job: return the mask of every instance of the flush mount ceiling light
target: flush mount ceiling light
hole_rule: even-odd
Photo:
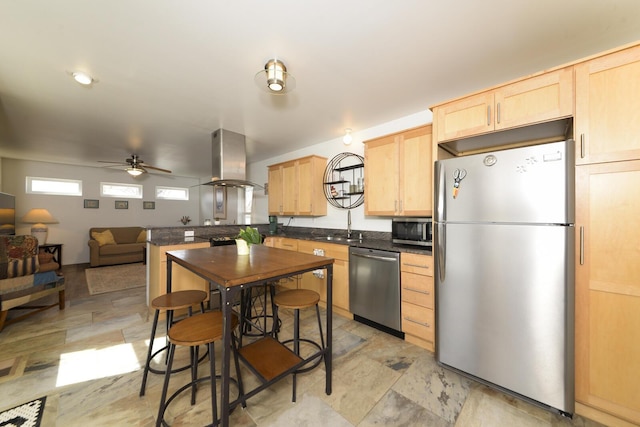
[[[126,172],[135,177],[136,177],[146,172],[145,170],[139,167],[134,165],[134,166],[126,168]]]
[[[269,93],[279,95],[287,93],[291,91],[295,88],[295,78],[288,72],[286,67],[282,61],[275,59],[271,59],[265,64],[264,69],[257,73],[254,79],[258,86]]]
[[[346,128],[345,130],[345,134],[343,137],[343,141],[344,145],[350,145],[352,141],[352,136],[351,134],[352,130],[350,128]]]

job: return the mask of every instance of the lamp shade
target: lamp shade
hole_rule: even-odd
[[[22,219],[22,223],[45,224],[49,224],[58,223],[58,221],[51,215],[47,209],[41,208],[34,208],[29,211]]]
[[[46,244],[48,229],[47,224],[58,223],[58,221],[51,215],[47,209],[41,208],[33,208],[22,219],[22,223],[30,223],[34,224],[31,228],[31,234],[38,239],[38,243],[41,245]]]

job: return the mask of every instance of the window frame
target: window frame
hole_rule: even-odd
[[[58,178],[26,176],[25,183],[25,190],[27,194],[51,195],[70,196],[83,196],[83,184],[82,180]],[[33,185],[35,181],[42,181],[50,183],[76,183],[79,189],[75,192],[45,191],[38,191],[33,189]]]

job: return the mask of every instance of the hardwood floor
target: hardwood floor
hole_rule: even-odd
[[[67,308],[63,311],[52,309],[8,326],[0,335],[0,411],[45,395],[47,399],[42,426],[153,426],[155,422],[162,381],[159,375],[150,374],[145,397],[138,396],[151,325],[145,301],[145,289],[141,288],[90,296],[86,287],[84,265],[63,267],[67,285]],[[298,375],[297,403],[291,403],[291,378],[286,379],[249,399],[245,410],[236,409],[231,416],[232,425],[237,426],[539,426],[595,426],[599,425],[576,415],[572,421],[466,379],[437,365],[432,353],[364,325],[336,315],[334,321],[334,355],[333,394],[327,397],[324,392],[324,372],[322,366],[308,373]],[[210,423],[208,387],[200,387],[195,407],[189,404],[187,394],[175,401],[168,410],[167,419],[172,425],[204,425]],[[302,335],[312,336],[318,331],[313,309],[302,313]],[[281,340],[291,336],[292,316],[282,309],[283,321]],[[188,372],[172,376],[172,389],[187,381]],[[257,379],[244,368],[245,387],[250,389]],[[202,375],[206,375],[206,364],[201,364]],[[186,352],[177,356],[185,361]]]

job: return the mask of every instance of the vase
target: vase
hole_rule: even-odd
[[[249,255],[250,252],[248,243],[245,240],[241,239],[236,239],[237,254],[240,255]]]

